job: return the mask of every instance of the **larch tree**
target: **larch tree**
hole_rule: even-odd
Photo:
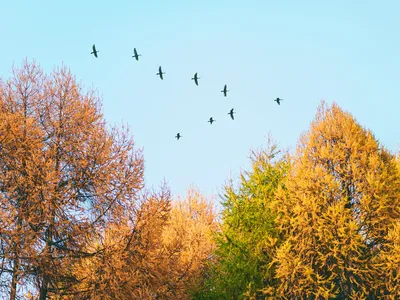
[[[163,249],[161,245],[161,237],[163,229],[169,217],[171,202],[169,190],[165,187],[158,193],[146,194],[141,196],[140,203],[127,219],[122,219],[117,223],[109,225],[102,236],[97,237],[88,243],[86,251],[95,253],[101,249],[99,255],[80,258],[73,266],[73,273],[80,283],[74,286],[74,291],[69,299],[148,299],[153,297],[159,288],[159,283],[164,267],[162,257],[159,252]]]
[[[169,291],[174,291],[173,298],[178,299],[190,299],[192,292],[199,288],[202,282],[202,276],[205,271],[206,264],[215,249],[215,243],[213,235],[218,229],[217,216],[213,203],[200,193],[195,187],[189,189],[186,197],[180,198],[173,202],[169,220],[163,232],[162,238],[163,246],[169,254],[169,259],[165,262],[168,269],[171,270],[163,280],[168,283]]]
[[[195,295],[196,299],[238,299],[262,297],[264,290],[274,283],[274,270],[269,265],[274,255],[276,246],[282,239],[275,223],[276,214],[273,206],[277,189],[284,186],[285,179],[290,163],[287,155],[283,155],[270,138],[267,149],[257,152],[253,152],[251,157],[252,167],[250,171],[246,171],[241,174],[239,186],[235,188],[232,183],[228,184],[225,189],[225,193],[222,204],[223,208],[220,230],[215,234],[217,248],[210,260],[209,267],[206,271],[204,283]]]
[[[100,100],[93,91],[85,92],[66,67],[56,69],[49,75],[44,75],[39,66],[25,61],[22,67],[13,71],[13,76],[7,81],[1,81],[0,92],[1,115],[0,128],[0,188],[0,229],[1,259],[0,283],[9,282],[6,291],[13,300],[28,287],[37,287],[31,293],[42,300],[55,295],[66,295],[77,280],[70,268],[76,260],[97,255],[102,250],[86,251],[88,242],[104,234],[107,227],[124,219],[134,207],[137,194],[143,187],[143,160],[141,151],[137,150],[127,129],[107,128],[101,112]]]
[[[287,237],[277,251],[272,265],[276,267],[277,284],[271,295],[277,298],[342,299],[374,299],[390,295],[393,289],[398,289],[399,279],[395,271],[399,267],[398,260],[391,264],[392,270],[388,266],[389,258],[398,254],[398,223],[400,216],[400,175],[394,156],[378,143],[371,132],[358,124],[350,114],[343,111],[335,104],[329,107],[322,103],[308,133],[301,138],[286,185],[286,189],[279,189],[277,199],[279,216],[277,220],[280,230]]]
[[[130,222],[121,223],[109,228],[103,238],[94,242],[90,248],[92,252],[97,248],[105,250],[100,254],[86,259],[81,259],[79,263],[74,266],[76,275],[81,283],[75,287],[82,293],[76,293],[73,299],[189,299],[191,291],[198,285],[205,263],[213,249],[214,245],[212,234],[216,226],[215,213],[212,205],[196,190],[190,190],[187,197],[172,203],[168,189],[163,188],[161,193],[146,195]]]
[[[0,228],[1,256],[2,261],[0,273],[3,293],[9,292],[11,300],[17,297],[17,282],[26,280],[30,270],[21,263],[31,256],[31,251],[35,243],[36,228],[40,222],[35,210],[35,204],[31,202],[25,202],[25,198],[30,194],[39,195],[35,187],[41,184],[40,160],[36,159],[40,154],[40,148],[42,133],[35,125],[32,119],[28,119],[18,112],[4,113],[4,106],[1,114],[0,129],[1,134],[0,143],[1,195]],[[31,221],[28,225],[24,220],[25,216],[30,216]]]

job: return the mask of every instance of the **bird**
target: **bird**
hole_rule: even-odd
[[[92,55],[93,53],[95,57],[98,58],[98,57],[97,53],[100,52],[96,50],[95,44],[94,43],[92,47],[93,51],[94,52],[91,52]]]
[[[279,98],[277,98],[273,101],[276,101],[278,105],[280,105],[280,101],[283,101],[283,99],[282,99],[278,97]]]
[[[200,79],[200,77],[198,77],[197,73],[195,73],[193,78],[190,79],[194,80],[196,85],[198,86],[198,79]]]
[[[181,133],[176,133],[178,134],[174,137],[178,140],[182,137],[180,134]]]
[[[216,121],[217,120],[214,120],[211,116],[208,122],[212,125],[212,123]]]
[[[232,115],[236,112],[234,112],[234,108],[232,108],[228,114],[229,115],[231,116],[232,120],[234,120],[234,116]]]
[[[134,48],[133,52],[134,50],[134,55],[131,57],[133,57],[138,61],[139,60],[139,56],[141,56],[141,54],[138,54],[136,48]]]
[[[225,98],[227,96],[227,92],[230,90],[227,90],[227,86],[225,83],[224,88],[221,92],[224,93]]]
[[[158,71],[157,76],[158,74],[161,79],[162,81],[163,79],[163,74],[165,74],[165,72],[162,72],[162,69],[160,65],[159,69],[159,73]]]

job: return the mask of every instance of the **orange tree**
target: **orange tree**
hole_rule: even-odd
[[[143,185],[143,159],[140,151],[136,150],[127,129],[107,128],[100,109],[100,100],[92,91],[85,92],[68,70],[63,66],[46,76],[37,64],[25,62],[21,68],[13,70],[13,75],[9,80],[0,82],[0,188],[0,239],[1,251],[0,280],[4,293],[9,294],[12,300],[29,288],[36,287],[30,293],[43,300],[52,295],[65,294],[76,281],[71,269],[74,261],[83,257],[95,256],[102,251],[90,252],[85,250],[88,241],[102,234],[107,226],[117,223],[134,209],[136,195]]]
[[[73,299],[189,299],[191,290],[196,288],[207,259],[214,247],[212,232],[216,226],[215,213],[212,205],[197,190],[190,190],[186,198],[171,202],[168,190],[164,189],[162,193],[146,196],[131,222],[122,222],[108,229],[102,239],[95,240],[89,247],[92,252],[96,249],[104,249],[100,255],[82,259],[74,267],[74,272],[80,283],[75,286],[76,293],[71,293]]]

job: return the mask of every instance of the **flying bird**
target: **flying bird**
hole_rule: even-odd
[[[200,79],[200,77],[198,77],[197,73],[195,73],[193,78],[190,79],[194,80],[196,85],[198,86],[198,79]]]
[[[160,65],[159,69],[159,73],[158,71],[157,76],[158,74],[161,79],[162,81],[163,79],[163,74],[165,74],[165,72],[162,72],[162,69]]]
[[[136,48],[134,48],[133,52],[134,50],[134,55],[132,57],[136,59],[138,61],[139,60],[139,56],[141,56],[141,54],[138,54]]]
[[[230,90],[227,90],[227,86],[225,83],[224,88],[221,92],[224,93],[225,98],[227,96],[227,92]]]
[[[232,120],[234,120],[234,116],[232,115],[236,112],[234,112],[234,108],[232,108],[228,114],[229,115],[231,116]]]
[[[217,120],[214,120],[211,116],[208,122],[212,125],[212,123],[216,121]]]
[[[283,99],[282,99],[278,97],[279,98],[277,98],[273,101],[276,101],[278,105],[280,105],[280,101],[283,101]]]
[[[182,137],[180,134],[181,133],[176,133],[178,134],[174,137],[178,140]]]
[[[92,50],[91,54],[94,54],[95,57],[98,58],[98,57],[97,53],[100,52],[96,50],[95,44],[94,43],[92,47],[93,51]]]

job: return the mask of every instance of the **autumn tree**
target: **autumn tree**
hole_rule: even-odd
[[[270,139],[267,149],[257,152],[253,152],[251,157],[252,167],[250,171],[243,172],[240,177],[240,183],[237,188],[231,183],[226,186],[224,198],[222,203],[223,207],[221,223],[221,228],[216,234],[217,249],[214,253],[208,269],[205,274],[206,278],[203,286],[194,296],[198,299],[239,299],[262,296],[261,290],[267,285],[272,285],[274,281],[274,271],[269,266],[274,254],[274,249],[281,239],[275,223],[276,214],[272,206],[274,202],[276,192],[279,186],[283,186],[285,177],[290,164],[287,156],[282,154]]]
[[[301,138],[285,188],[278,191],[277,206],[279,214],[277,220],[280,229],[287,237],[277,251],[272,265],[276,265],[276,277],[278,281],[274,292],[270,294],[276,298],[343,299],[372,299],[398,296],[399,278],[398,244],[400,209],[400,178],[394,155],[390,154],[374,137],[372,133],[358,124],[350,114],[343,111],[335,104],[329,107],[322,103],[308,133]]]
[[[159,193],[143,195],[137,210],[133,212],[128,219],[122,219],[118,222],[107,227],[103,235],[95,238],[87,246],[86,252],[95,252],[101,250],[98,255],[80,258],[73,266],[73,273],[79,283],[74,286],[74,291],[69,295],[74,295],[69,299],[146,299],[151,298],[153,294],[158,288],[162,271],[166,269],[163,262],[161,239],[162,231],[168,220],[171,207],[171,200],[169,190],[164,187]]]
[[[25,62],[20,69],[14,68],[12,77],[7,81],[0,81],[0,156],[0,231],[1,261],[0,280],[12,300],[27,287],[37,287],[31,292],[43,300],[52,295],[68,294],[68,290],[76,283],[71,267],[79,258],[95,256],[102,250],[87,251],[87,243],[104,234],[106,228],[123,220],[134,207],[137,193],[143,187],[143,159],[140,151],[136,149],[127,129],[107,128],[101,112],[100,100],[93,91],[85,92],[66,67],[56,69],[49,75],[45,75],[36,63]]]
[[[192,292],[197,289],[201,283],[201,277],[205,270],[206,264],[215,249],[215,243],[212,235],[218,230],[217,215],[213,203],[204,196],[195,188],[190,188],[185,198],[180,198],[173,202],[169,221],[163,232],[162,238],[164,246],[170,258],[166,262],[167,268],[171,270],[163,280],[168,283],[170,291],[174,291],[172,299],[189,299]]]
[[[73,299],[189,299],[191,291],[198,285],[205,263],[213,249],[214,245],[212,234],[217,224],[213,207],[197,190],[190,190],[186,198],[172,202],[168,190],[164,188],[158,193],[145,196],[139,208],[130,222],[120,223],[109,228],[101,240],[94,241],[90,250],[94,252],[96,248],[104,249],[100,255],[82,259],[74,266],[75,272],[80,284],[76,285],[76,292]]]
[[[400,299],[400,220],[398,220],[390,228],[386,237],[386,245],[382,247],[380,252],[375,258],[374,263],[379,267],[378,271],[379,275],[375,287],[380,295],[386,295],[386,298],[391,299]]]

